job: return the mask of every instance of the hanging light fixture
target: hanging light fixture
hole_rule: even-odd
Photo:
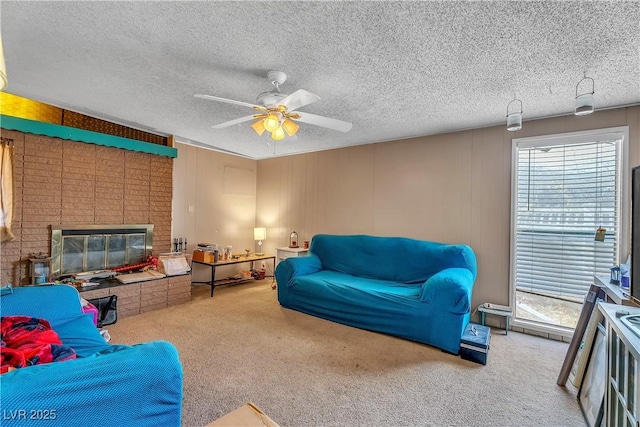
[[[579,116],[586,115],[593,113],[594,109],[594,80],[586,76],[586,71],[582,80],[580,80],[576,86],[575,111],[575,115]],[[591,92],[586,92],[578,95],[579,86],[587,80],[591,80]]]
[[[522,100],[516,99],[514,94],[514,99],[508,104],[507,111],[507,131],[519,131],[522,127]],[[510,105],[515,102],[519,102],[520,106],[519,110],[517,111],[510,112]]]

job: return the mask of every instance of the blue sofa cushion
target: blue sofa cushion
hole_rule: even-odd
[[[74,349],[76,353],[77,357],[86,357],[109,348],[110,346],[101,335],[93,323],[92,314],[85,314],[66,319],[58,320],[53,328],[64,344]]]
[[[298,285],[306,284],[311,285],[314,283],[321,285],[314,287],[316,293],[320,287],[326,290],[333,289],[331,292],[338,290],[341,294],[341,298],[345,298],[349,295],[353,300],[354,305],[362,305],[362,298],[368,295],[386,298],[406,298],[418,300],[421,292],[421,286],[390,281],[364,278],[345,274],[329,270],[323,270],[317,273],[299,277]]]
[[[405,283],[422,283],[438,272],[446,268],[466,268],[470,270],[475,278],[477,266],[475,256],[469,247],[465,245],[449,245],[436,242],[424,241],[401,237],[384,237],[364,235],[356,235],[342,236],[318,234],[313,237],[310,247],[310,253],[316,255],[321,261],[323,269],[333,270],[355,276]]]

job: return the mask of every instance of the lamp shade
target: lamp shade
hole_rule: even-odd
[[[254,229],[254,240],[265,240],[266,238],[266,228],[264,227],[257,227],[255,228]]]
[[[272,132],[273,132],[280,126],[280,122],[279,118],[276,114],[270,113],[264,120],[264,127],[267,131]]]
[[[262,119],[253,123],[252,126],[253,130],[260,136],[265,132],[264,122]]]
[[[289,136],[294,136],[298,130],[300,128],[299,127],[296,123],[291,120],[287,118],[283,123],[282,126],[286,132]]]
[[[272,139],[277,140],[281,140],[285,138],[285,133],[282,127],[283,126],[278,126],[272,133],[271,135]]]

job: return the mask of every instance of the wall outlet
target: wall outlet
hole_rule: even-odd
[[[261,262],[261,269],[265,270],[264,269],[266,268],[266,264],[265,262]]]

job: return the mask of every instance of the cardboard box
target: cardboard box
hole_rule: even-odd
[[[247,404],[239,408],[208,424],[206,427],[280,427],[272,420],[257,407],[251,403],[247,403]]]
[[[491,335],[490,334],[490,327],[471,323],[469,323],[465,329],[464,333],[461,339],[460,355],[463,359],[486,365]]]
[[[193,260],[196,261],[208,263],[213,263],[214,261],[214,253],[210,251],[204,251],[199,249],[195,249],[193,253]]]

